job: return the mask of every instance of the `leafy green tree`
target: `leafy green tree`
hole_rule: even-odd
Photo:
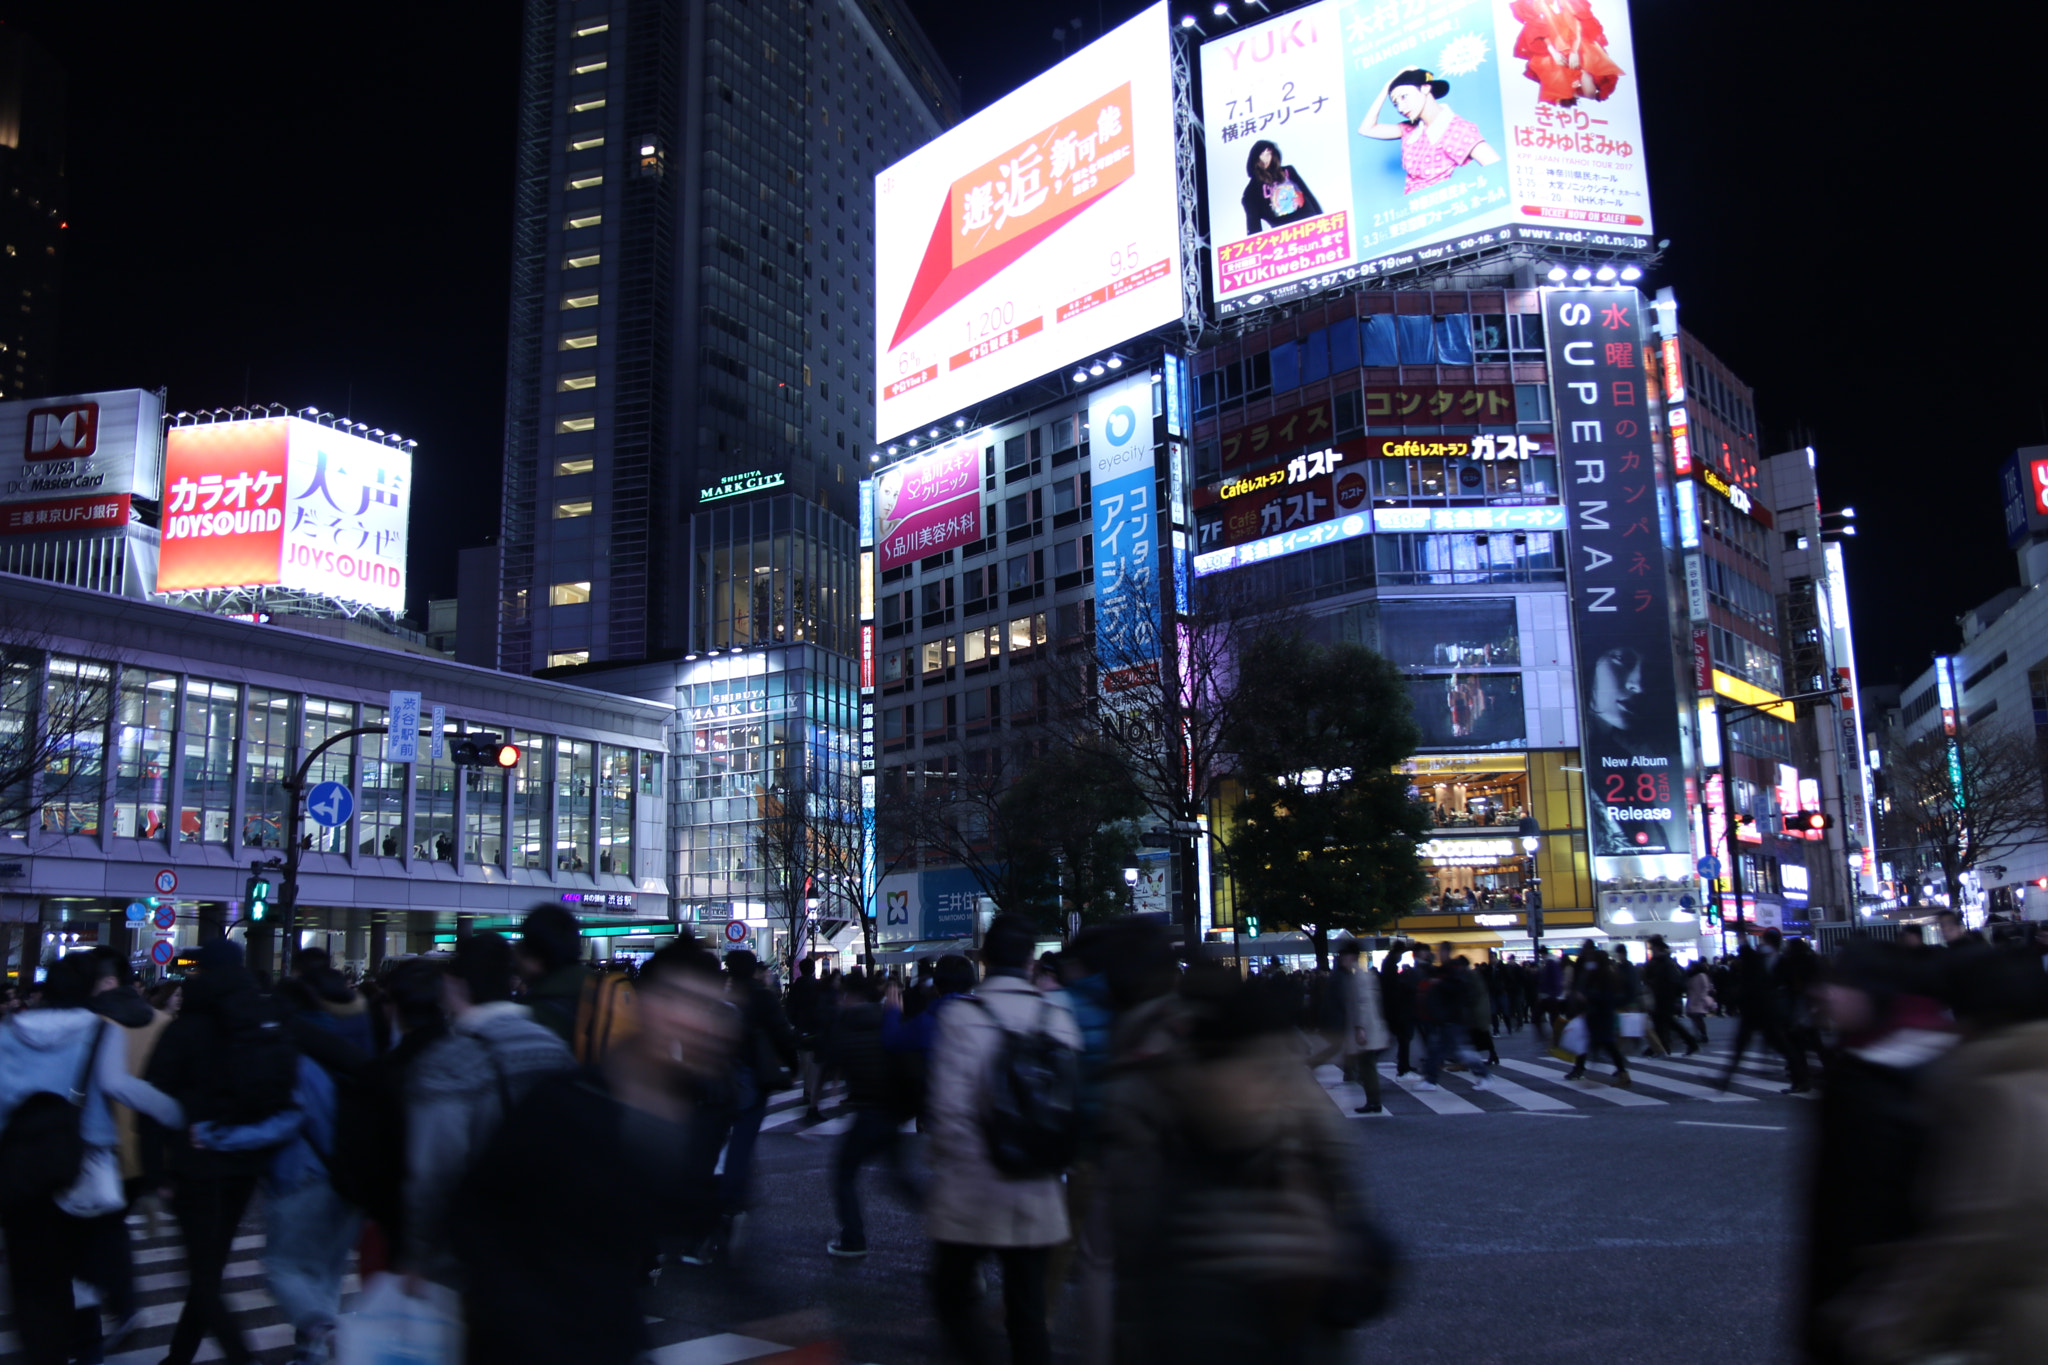
[[[1100,922],[1130,909],[1124,869],[1134,861],[1139,840],[1138,821],[1146,809],[1146,801],[1128,767],[1112,749],[1098,740],[1082,737],[1070,744],[1051,746],[1025,769],[1000,796],[1010,869],[1033,915],[1043,923],[1054,922],[1064,932],[1067,912],[1079,912],[1083,924]]]
[[[1359,933],[1381,930],[1425,895],[1427,883],[1416,849],[1428,823],[1422,810],[1407,798],[1408,779],[1396,767],[1412,754],[1419,739],[1404,678],[1386,659],[1359,644],[1320,645],[1296,635],[1269,638],[1264,648],[1239,660],[1240,702],[1228,738],[1242,795],[1233,812],[1239,825],[1229,852],[1241,904],[1281,928],[1312,928],[1319,962],[1327,962],[1328,935],[1336,927]]]

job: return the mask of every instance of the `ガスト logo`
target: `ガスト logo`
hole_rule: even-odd
[[[33,409],[27,413],[27,430],[24,457],[30,461],[49,461],[86,458],[95,452],[99,411],[96,403],[86,402],[68,405]]]

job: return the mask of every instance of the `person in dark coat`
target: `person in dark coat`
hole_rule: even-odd
[[[385,981],[382,995],[396,1043],[362,1068],[352,1084],[343,1090],[338,1108],[333,1176],[335,1188],[365,1213],[377,1233],[364,1254],[363,1278],[389,1265],[404,1242],[406,1123],[406,1078],[413,1061],[447,1033],[447,1023],[441,1009],[442,973],[433,962],[417,959],[400,964]]]
[[[860,1168],[878,1156],[885,1159],[893,1179],[906,1201],[915,1207],[923,1193],[908,1167],[899,1129],[906,1118],[897,1073],[884,1046],[884,1008],[871,980],[861,980],[850,985],[827,1044],[827,1067],[846,1079],[846,1107],[852,1111],[852,1124],[842,1137],[835,1162],[834,1199],[841,1232],[826,1248],[834,1257],[857,1258],[866,1255],[867,1243],[858,1194]]]
[[[173,1183],[172,1207],[184,1237],[188,1278],[187,1297],[165,1358],[169,1365],[190,1365],[205,1335],[213,1335],[229,1365],[242,1365],[253,1357],[222,1297],[222,1282],[235,1234],[271,1154],[270,1150],[226,1151],[198,1147],[189,1140],[190,1126],[212,1121],[239,1122],[244,1116],[231,1112],[231,1025],[265,1012],[255,978],[244,965],[241,946],[222,937],[202,945],[184,987],[182,1010],[166,1028],[150,1060],[144,1079],[181,1103],[188,1127],[169,1144],[167,1163]]]
[[[1416,977],[1413,969],[1400,967],[1401,959],[1410,949],[1398,945],[1387,954],[1381,968],[1381,997],[1387,1025],[1395,1038],[1397,1054],[1397,1076],[1412,1072],[1410,1050],[1416,1026]]]
[[[623,1365],[643,1359],[649,1347],[640,1295],[659,1238],[674,1234],[703,1235],[717,1202],[703,1148],[719,1139],[717,1127],[696,1122],[695,1087],[729,1068],[735,1028],[715,959],[692,943],[661,949],[641,970],[634,998],[640,1027],[610,1050],[602,1064],[550,1077],[514,1108],[462,1180],[450,1214],[451,1245],[463,1272],[468,1361],[476,1365]],[[627,1199],[592,1199],[587,1184],[594,1170],[632,1193]]]

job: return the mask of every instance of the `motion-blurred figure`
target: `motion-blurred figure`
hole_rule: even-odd
[[[2048,1162],[2048,1011],[2041,960],[2034,953],[1983,951],[1950,976],[1953,1006],[1965,1038],[1939,1065],[1930,1085],[1927,1108],[1936,1124],[1920,1181],[1922,1226],[1916,1235],[1889,1248],[1874,1270],[1830,1306],[1829,1316],[1841,1325],[1843,1357],[1860,1365],[1893,1365],[1936,1360],[1983,1362],[1987,1365],[2035,1365],[2048,1357]]]
[[[1178,1365],[1190,1361],[1251,1361],[1277,1365],[1333,1359],[1358,1274],[1369,1223],[1357,1176],[1358,1157],[1340,1117],[1299,1059],[1290,1031],[1291,991],[1263,977],[1240,983],[1226,968],[1197,967],[1184,979],[1181,994],[1135,1010],[1120,1036],[1120,1070],[1112,1083],[1106,1151],[1116,1253],[1116,1359],[1128,1365]]]

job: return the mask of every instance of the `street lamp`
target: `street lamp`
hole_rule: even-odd
[[[1543,931],[1540,880],[1537,875],[1537,853],[1540,848],[1542,831],[1539,822],[1531,816],[1523,816],[1517,824],[1525,861],[1524,893],[1528,931],[1532,944],[1532,952],[1541,946]]]

